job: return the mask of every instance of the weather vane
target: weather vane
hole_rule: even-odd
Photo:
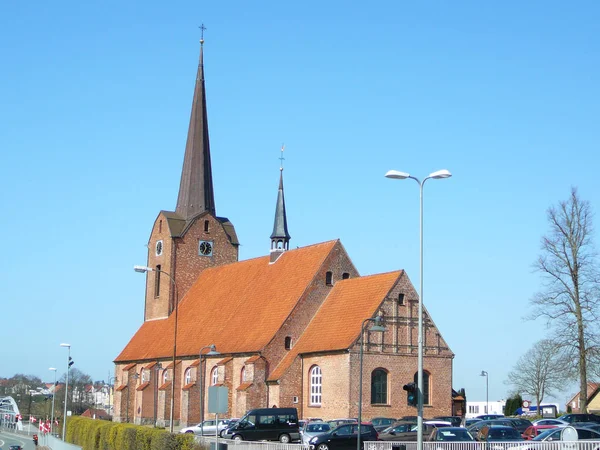
[[[283,154],[285,146],[286,145],[282,144],[281,149],[281,154],[279,160],[280,158],[280,169],[282,172],[283,168],[283,162],[285,158],[284,159]]]

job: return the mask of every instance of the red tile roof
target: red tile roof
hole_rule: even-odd
[[[132,364],[126,364],[128,365],[124,366],[122,370],[125,371],[127,371],[134,367],[135,367],[136,364],[134,363],[130,363]]]
[[[363,320],[373,316],[390,291],[404,274],[402,270],[387,273],[348,279],[337,282],[302,335],[294,346],[270,375],[268,379],[272,381],[281,377],[299,354],[306,353],[342,350],[350,348],[359,337]]]
[[[198,350],[207,342],[214,343],[218,351],[225,354],[259,352],[266,346],[289,316],[298,301],[316,275],[328,255],[339,241],[335,240],[284,252],[274,264],[269,263],[270,256],[257,258],[204,270],[179,304],[177,352],[179,356],[197,355]],[[172,354],[172,336],[175,314],[171,314],[169,318],[144,322],[127,345],[114,361],[119,362],[165,358]],[[213,310],[216,314],[205,314]]]
[[[117,388],[116,387],[116,391],[121,391],[127,388],[127,385],[125,384],[123,385],[122,385]]]
[[[137,391],[141,391],[143,390],[151,384],[148,382],[146,382],[142,384],[136,388]]]
[[[183,386],[182,390],[189,390],[191,388],[196,386],[196,383],[194,382],[190,382],[192,383],[187,384],[184,386]]]
[[[245,363],[253,363],[259,360],[262,357],[259,355],[254,355],[246,360]]]
[[[217,362],[217,365],[220,366],[224,365],[230,361],[233,360],[233,357],[227,357]]]
[[[245,382],[241,384],[240,385],[237,389],[237,391],[243,391],[247,389],[254,384],[251,382]]]

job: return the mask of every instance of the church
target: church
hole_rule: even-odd
[[[203,43],[201,39],[200,55],[176,210],[158,212],[148,242],[147,266],[137,270],[147,272],[143,323],[115,360],[114,421],[167,426],[173,417],[174,426],[189,426],[208,417],[208,395],[210,386],[227,387],[228,405],[224,417],[241,417],[248,409],[264,407],[296,407],[301,418],[321,418],[358,417],[359,392],[362,392],[362,418],[416,416],[416,409],[408,405],[404,385],[417,379],[418,296],[407,274],[402,270],[361,277],[339,239],[290,249],[282,167],[280,173],[270,248],[265,245],[265,256],[239,261],[239,243],[233,223],[216,212],[211,163],[204,74]],[[424,416],[449,415],[453,411],[452,386],[453,354],[424,307]]]

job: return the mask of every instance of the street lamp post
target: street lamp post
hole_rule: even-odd
[[[489,389],[488,390],[489,386],[488,380],[489,382],[488,372],[483,370],[482,369],[480,376],[482,376],[486,377],[486,414],[490,414],[489,411],[489,399],[488,395]]]
[[[50,371],[54,371],[54,381],[52,395],[52,404],[51,425],[51,433],[52,435],[52,430],[54,426],[54,418],[55,404],[56,384],[57,368],[51,368],[53,367],[49,368]]]
[[[68,360],[66,376],[65,390],[64,409],[63,417],[62,440],[65,441],[66,426],[67,408],[68,394],[69,372],[71,364],[70,349],[72,345],[65,343],[61,343],[60,346],[68,348]]]
[[[215,343],[200,349],[199,356],[199,366],[198,370],[199,374],[200,405],[200,420],[201,432],[203,435],[203,428],[202,424],[204,420],[204,399],[203,376],[203,371],[202,360],[204,355],[202,352],[207,349],[209,350],[206,354],[206,356],[210,356],[221,355],[216,349]],[[218,426],[217,428],[217,435],[218,433]]]
[[[174,429],[174,409],[175,387],[176,356],[177,338],[178,310],[178,292],[176,283],[174,277],[169,273],[159,269],[155,269],[145,266],[134,265],[134,271],[140,273],[144,273],[156,271],[169,277],[174,287],[174,313],[175,311],[174,328],[173,353],[173,376],[171,388],[170,415],[170,432],[173,433]]]
[[[364,331],[364,325],[371,320],[375,324],[370,329],[370,331],[379,332],[384,332],[385,328],[382,324],[383,320],[381,316],[378,316],[374,318],[368,318],[363,321],[361,325],[361,332],[359,346],[360,344],[359,371],[359,386],[358,409],[358,418],[357,441],[357,450],[360,450],[361,446],[362,407],[363,375]]]
[[[429,179],[443,179],[451,177],[451,173],[447,170],[443,169],[432,173],[421,181],[417,178],[407,173],[394,170],[388,171],[385,176],[392,179],[405,179],[409,178],[415,180],[420,188],[420,287],[418,309],[418,375],[417,386],[418,390],[417,401],[417,450],[423,450],[423,348],[423,301],[424,303],[423,292],[423,189],[425,181]]]
[[[111,380],[113,383],[116,379],[116,377],[113,377],[109,375],[108,380],[108,387],[107,385],[108,393],[108,413],[112,418],[111,409],[111,399],[112,387]]]

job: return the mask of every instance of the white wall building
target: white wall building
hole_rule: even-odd
[[[504,407],[506,402],[505,400],[495,401],[471,401],[467,400],[465,409],[466,411],[465,418],[471,418],[476,417],[480,415],[487,414],[504,414]]]

